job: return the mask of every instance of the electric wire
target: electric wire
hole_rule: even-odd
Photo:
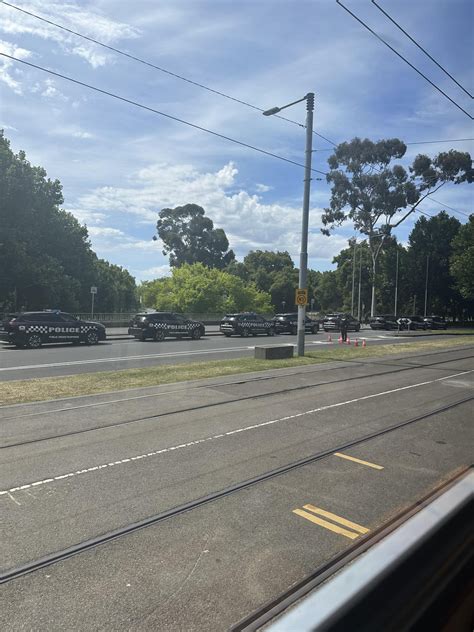
[[[63,74],[48,69],[19,58],[0,52],[0,56],[2,56],[30,67],[52,75],[70,82],[129,104],[188,126],[249,149],[303,168],[306,168],[303,164],[249,144],[177,117],[160,111],[156,109],[138,102],[86,83]],[[322,175],[327,175],[327,173],[311,167],[311,171],[318,173]]]
[[[123,56],[190,84],[217,95],[235,102],[263,113],[264,109],[248,102],[237,98],[173,72],[141,58],[81,33],[66,27],[65,26],[19,7],[3,0],[0,0],[2,4],[43,22],[102,47]],[[274,115],[275,117],[303,128],[307,126],[306,125],[280,115]],[[314,130],[312,133],[335,146],[337,144]]]
[[[453,143],[470,141],[474,141],[474,138],[462,138],[458,139],[443,139],[437,140],[425,141],[405,142],[404,144],[408,146],[414,145],[433,144],[448,143]],[[313,152],[318,152],[333,151],[333,148],[322,148],[313,150]]]
[[[445,92],[409,61],[400,53],[363,21],[345,6],[344,6],[340,0],[336,0],[336,3],[348,13],[374,36],[386,46],[423,78],[433,87],[447,99],[456,107],[465,114],[472,120],[474,119],[472,115],[455,101]]]
[[[472,99],[473,95],[458,82],[447,70],[420,45],[404,28],[381,7],[375,0],[371,0],[374,5],[403,33],[432,61],[459,87]]]

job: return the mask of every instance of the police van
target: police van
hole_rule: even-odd
[[[81,320],[70,314],[56,310],[48,310],[36,312],[23,312],[11,315],[0,323],[0,341],[9,342],[17,347],[40,348],[44,343],[65,342],[70,342],[74,344],[84,343],[88,345],[94,345],[106,339],[106,333],[105,326],[97,322]]]

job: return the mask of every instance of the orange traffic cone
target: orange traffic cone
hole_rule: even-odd
[[[339,344],[342,344],[343,340],[342,341],[342,336],[340,336],[338,340]]]
[[[349,336],[347,338],[347,344],[350,345],[351,343]]]
[[[330,334],[329,333],[327,341],[331,343],[332,342],[332,338]]]
[[[356,337],[354,345],[356,347],[360,346],[359,345],[358,340]]]
[[[362,342],[362,347],[364,347],[365,349],[366,345],[366,341],[364,338]]]

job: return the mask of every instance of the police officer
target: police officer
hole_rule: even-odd
[[[348,323],[347,318],[343,315],[341,319],[340,324],[341,337],[343,342],[346,342],[347,340]]]

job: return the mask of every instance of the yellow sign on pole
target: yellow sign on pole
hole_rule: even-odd
[[[308,304],[308,290],[306,289],[296,289],[295,298],[295,304],[303,306]]]

